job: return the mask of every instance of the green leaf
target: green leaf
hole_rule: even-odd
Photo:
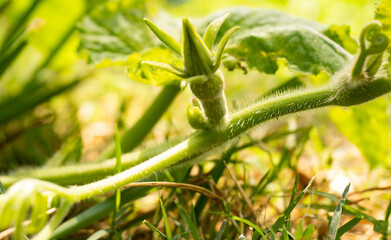
[[[233,27],[238,26],[243,30],[250,30],[261,27],[270,27],[298,25],[305,26],[309,27],[317,31],[321,32],[327,29],[326,26],[317,22],[291,15],[281,11],[268,9],[259,8],[241,7],[230,8],[230,9],[221,11],[217,11],[206,16],[200,20],[197,25],[199,26],[198,28],[202,32],[206,29],[209,24],[217,18],[226,14],[230,12],[230,15],[224,22],[216,38],[215,43],[220,41],[225,32],[226,32]],[[234,35],[240,35],[239,33]]]
[[[324,70],[330,73],[335,73],[346,63],[350,56],[339,44],[351,51],[353,41],[350,37],[348,29],[341,27],[333,27],[329,29],[329,36],[338,43],[331,40],[323,34],[328,28],[322,24],[290,15],[279,11],[255,8],[238,7],[223,11],[215,12],[195,22],[198,32],[204,32],[215,19],[222,16],[228,12],[232,13],[224,22],[218,32],[214,42],[219,42],[227,31],[233,27],[239,26],[240,30],[233,35],[226,52],[246,61],[250,67],[266,73],[274,73],[277,69],[277,59],[282,58],[287,60],[288,64],[292,69],[308,73],[317,73]],[[103,8],[83,19],[79,26],[81,37],[80,49],[88,53],[91,62],[98,63],[108,59],[112,62],[127,59],[127,56],[160,45],[157,40],[148,29],[143,22],[145,10],[135,10],[129,11]],[[153,17],[153,22],[158,22],[162,29],[173,30],[172,24],[180,30],[176,20],[166,14]],[[210,27],[205,36],[209,46],[224,17],[220,21],[212,24],[214,29]],[[179,51],[175,40],[170,38],[170,47]],[[138,68],[139,60],[137,64],[129,67],[131,71]],[[147,59],[152,61],[156,59]]]
[[[310,240],[312,239],[313,231],[314,229],[312,224],[308,225],[303,234],[302,239],[303,240]]]
[[[182,54],[181,48],[181,44],[175,40],[172,36],[168,35],[167,33],[160,29],[154,24],[149,20],[145,18],[144,21],[151,30],[166,46],[172,50],[179,56],[183,55]]]
[[[353,38],[351,37],[350,26],[346,25],[332,25],[324,31],[323,30],[323,34],[332,40],[337,43],[345,49],[350,53],[352,54],[356,54],[358,50],[358,45],[357,41]]]
[[[230,14],[228,13],[218,18],[209,24],[207,28],[203,37],[205,44],[208,48],[211,52],[212,51],[213,45],[218,32],[220,29],[225,20],[229,17]]]
[[[179,78],[171,73],[166,71],[161,68],[152,67],[147,64],[142,64],[143,61],[148,63],[155,62],[159,62],[169,64],[175,70],[175,66],[179,68],[182,67],[180,59],[176,57],[174,53],[167,49],[157,48],[153,48],[149,50],[142,53],[137,52],[130,55],[123,64],[127,66],[127,77],[133,80],[157,86],[170,84],[174,82],[178,82]],[[179,71],[178,74],[182,74]],[[111,63],[108,64],[111,65]]]
[[[389,152],[390,141],[388,137],[389,131],[387,108],[387,103],[383,97],[374,101],[370,102],[360,106],[361,107],[352,107],[347,110],[338,108],[332,109],[329,111],[331,118],[337,126],[340,132],[359,149],[370,165],[371,168],[381,165],[385,166],[389,163],[387,159]]]
[[[122,9],[119,3],[115,5],[109,2],[110,6],[100,8],[84,18],[78,25],[81,39],[79,49],[88,53],[88,60],[92,63],[96,64],[106,59],[113,61],[125,60],[130,54],[134,53],[157,44],[153,39],[150,32],[146,26],[143,20],[145,12],[143,9]]]
[[[325,36],[308,27],[298,25],[294,26],[265,27],[256,28],[246,32],[239,31],[236,35],[240,38],[235,38],[233,46],[227,47],[227,52],[239,59],[244,59],[250,68],[255,68],[259,71],[272,74],[278,69],[277,60],[281,58],[285,58],[291,69],[307,73],[317,74],[323,70],[331,74],[333,74],[341,69],[351,58],[350,54],[340,46]]]
[[[321,33],[328,31],[326,26],[319,23],[294,16],[275,10],[241,7],[237,7],[228,10],[215,12],[205,17],[199,22],[200,30],[204,29],[211,21],[227,12],[231,14],[223,24],[216,39],[216,43],[220,40],[225,32],[235,26],[239,26],[240,30],[232,36],[232,40],[227,51],[239,59],[243,59],[252,67],[262,72],[273,73],[277,70],[277,64],[276,60],[279,58],[285,58],[293,69],[309,73],[317,73],[321,70],[325,70],[331,74],[339,70],[350,56],[338,43],[344,47],[348,47],[349,51],[355,49],[352,45],[354,41],[350,36],[349,29],[344,29],[344,27],[330,27],[330,34],[331,40]],[[312,68],[310,63],[315,64]],[[271,30],[277,27],[276,31]],[[249,49],[242,49],[247,46]],[[286,47],[283,45],[290,44]],[[256,44],[263,44],[260,46]]]
[[[375,19],[379,20],[382,24],[382,26],[383,30],[389,39],[391,39],[391,13],[390,15],[391,9],[391,0],[382,0],[377,7],[375,14]],[[391,43],[388,48],[388,52],[391,53]]]
[[[303,230],[302,223],[302,219],[300,219],[300,221],[295,233],[295,239],[301,239],[303,236]]]

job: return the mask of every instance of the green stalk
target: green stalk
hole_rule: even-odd
[[[74,201],[78,201],[112,191],[129,183],[137,181],[151,174],[162,170],[172,165],[198,157],[210,151],[222,146],[226,143],[255,126],[266,121],[289,114],[322,107],[335,105],[338,106],[349,106],[365,102],[373,99],[391,91],[391,82],[389,79],[381,78],[368,83],[364,82],[362,84],[341,86],[332,83],[319,88],[308,90],[301,90],[280,96],[274,97],[254,104],[230,116],[233,116],[224,129],[216,130],[200,130],[194,135],[188,138],[164,152],[144,162],[118,174],[102,180],[70,189],[66,189],[66,194]]]
[[[145,137],[151,130],[155,125],[160,118],[166,111],[173,101],[179,92],[180,88],[178,84],[173,84],[171,85],[166,85],[163,89],[143,115],[135,124],[134,126],[125,132],[121,138],[121,148],[123,152],[129,152],[135,148],[139,144],[140,144]],[[115,146],[114,141],[106,148],[98,158],[97,161],[101,161],[108,158],[114,157],[115,150]]]
[[[266,121],[293,113],[329,106],[348,106],[363,103],[385,94],[391,91],[391,79],[383,77],[370,81],[352,82],[347,80],[347,75],[337,75],[335,81],[322,87],[308,90],[298,90],[279,96],[272,97],[256,103],[244,109],[233,114],[226,124],[219,129],[207,130],[199,130],[181,142],[161,153],[127,170],[102,180],[75,187],[65,188],[49,182],[35,179],[26,179],[15,184],[4,194],[0,196],[0,217],[3,228],[11,224],[9,216],[18,216],[16,232],[21,233],[23,229],[19,223],[23,222],[32,198],[46,196],[41,203],[34,207],[38,209],[45,209],[53,198],[58,197],[70,203],[100,195],[120,188],[131,182],[138,181],[173,165],[195,159],[223,147],[237,137],[254,127]],[[106,207],[101,209],[101,215],[108,211]],[[7,207],[15,205],[12,209]],[[62,171],[60,167],[58,174]]]
[[[270,98],[259,102],[231,115],[231,120],[225,129],[211,131],[205,130],[201,130],[186,138],[192,145],[187,146],[183,151],[187,151],[193,149],[193,153],[183,157],[180,161],[193,159],[208,150],[212,150],[256,125],[269,120],[288,114],[321,107],[334,105],[341,106],[348,106],[362,103],[387,93],[391,90],[391,80],[383,78],[362,84],[343,91],[336,84],[329,84],[317,89],[307,90],[299,90],[280,96]],[[83,183],[104,177],[115,173],[115,159],[111,159],[101,163],[98,163],[47,168],[21,171],[9,176],[0,176],[0,180],[6,188],[17,181],[27,177],[32,178],[37,178],[59,184],[64,185]],[[145,161],[161,153],[165,157],[168,153],[162,153],[174,145],[179,142],[176,141],[156,147],[122,155],[122,159],[123,169],[127,169]],[[171,159],[174,164],[176,160]]]
[[[93,181],[97,179],[101,179],[104,177],[115,174],[116,161],[114,157],[103,162],[95,163],[88,163],[55,167],[49,167],[33,169],[28,169],[20,170],[7,176],[0,176],[0,180],[6,189],[16,182],[25,178],[34,178],[43,180],[62,185],[78,185]],[[122,169],[127,169],[151,158],[163,152],[180,141],[176,139],[165,143],[156,147],[150,148],[146,150],[136,151],[121,156]]]

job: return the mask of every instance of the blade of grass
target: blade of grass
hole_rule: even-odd
[[[18,19],[16,23],[10,30],[5,38],[4,37],[5,41],[2,48],[0,52],[3,52],[3,50],[9,49],[9,48],[24,31],[24,30],[28,20],[29,21],[31,17],[31,15],[41,1],[39,0],[34,0],[23,15]]]
[[[338,229],[336,236],[336,239],[339,239],[340,237],[351,229],[360,222],[363,218],[363,216],[361,215],[359,215],[350,220],[350,221],[346,223]]]
[[[225,229],[226,228],[227,220],[224,220],[222,223],[222,224],[216,237],[215,240],[221,240]]]
[[[211,172],[211,176],[215,184],[216,182],[216,185],[218,181],[222,175],[225,169],[225,165],[224,162],[229,163],[231,160],[232,155],[236,150],[236,144],[233,144],[223,155],[222,159],[217,162],[215,166]],[[197,201],[195,206],[196,218],[198,219],[202,218],[200,217],[203,212],[206,205],[209,200],[206,196],[201,196]],[[203,187],[210,189],[210,186],[206,183]]]
[[[233,180],[238,189],[240,194],[247,205],[250,209],[255,219],[257,219],[257,214],[254,208],[253,207],[251,202],[249,198],[244,191],[242,187],[238,182],[236,178],[232,172],[230,170],[225,162],[224,163],[226,168],[230,176]]]
[[[208,213],[217,215],[221,215],[226,217],[240,222],[246,224],[254,229],[264,238],[265,238],[264,231],[263,231],[257,226],[248,220],[243,218],[237,217],[237,216],[225,213],[212,211],[208,211]]]
[[[283,213],[277,220],[273,225],[272,228],[273,231],[276,232],[282,227],[286,219],[290,214],[293,210],[294,208],[304,196],[308,191],[314,180],[316,176],[315,176],[313,177],[312,177],[308,185],[307,186],[295,199],[284,211]]]
[[[25,47],[27,45],[27,41],[22,41],[15,47],[10,50],[12,52],[8,53],[7,51],[4,55],[5,56],[1,56],[0,63],[0,80],[1,78],[1,77],[9,66],[11,65],[16,58],[21,52]]]
[[[7,10],[7,8],[11,2],[11,0],[5,0],[4,2],[0,3],[0,13],[1,15],[6,8]]]
[[[344,205],[346,198],[346,196],[348,192],[350,187],[350,182],[345,188],[341,199],[338,204],[334,212],[334,214],[331,220],[328,233],[327,240],[335,240],[337,236],[337,234],[338,228],[342,213],[342,206]]]
[[[0,195],[5,193],[5,190],[3,185],[1,181],[0,182]]]
[[[167,237],[158,229],[146,220],[144,220],[143,223],[154,232],[160,237],[164,239],[167,239]]]
[[[180,90],[180,86],[177,84],[166,85],[142,116],[133,126],[133,127],[125,131],[121,138],[121,148],[124,153],[129,152],[142,142],[142,141],[155,125],[157,122],[166,111],[176,97]],[[101,161],[113,157],[115,146],[113,142],[106,148],[98,158],[97,161]]]
[[[58,86],[54,87],[49,87],[42,85],[34,89],[28,94],[19,95],[9,99],[4,102],[0,104],[0,124],[6,123],[6,122],[27,112],[36,106],[48,100],[53,97],[65,92],[66,91],[71,89],[81,82],[81,80],[76,80],[69,83],[62,84]]]
[[[178,201],[175,201],[175,203],[180,211],[181,215],[183,216],[187,223],[191,232],[192,236],[194,240],[199,240],[199,236],[198,235],[196,223],[192,221],[191,217],[188,215],[182,206]]]
[[[115,140],[115,149],[116,163],[116,167],[115,169],[116,173],[122,172],[121,171],[122,167],[121,156],[121,147],[119,138],[118,127],[119,126],[115,125],[115,132],[114,136]],[[115,227],[115,226],[117,214],[117,211],[120,206],[121,194],[121,189],[117,189],[115,192],[115,206],[113,212],[112,221],[111,226],[110,237],[111,239],[116,232]]]
[[[118,127],[116,124],[115,129],[115,146],[116,164],[116,173],[118,173],[122,171],[122,167],[121,154],[122,156],[121,149],[120,140],[119,138]],[[116,203],[115,205],[117,210],[119,208],[120,204],[120,195],[121,191],[122,190],[118,189],[116,191]]]
[[[296,196],[297,189],[298,187],[299,175],[297,172],[295,179],[294,185],[292,191],[290,200],[289,204],[292,204]],[[290,216],[289,214],[287,218],[287,223],[286,225],[287,229],[291,229],[291,225]]]
[[[388,238],[389,234],[388,235],[389,219],[391,212],[391,198],[390,201],[386,210],[385,214],[385,218],[384,222],[385,222],[384,230],[385,230],[383,234],[382,232],[383,236],[382,239],[384,239],[384,240]]]
[[[168,218],[167,213],[162,200],[160,194],[159,195],[159,200],[160,204],[163,217],[165,227],[167,238],[168,240],[172,240],[172,235],[170,227]]]
[[[270,168],[262,177],[254,189],[250,196],[250,198],[251,198],[258,193],[259,190],[262,185],[263,187],[263,185],[268,178],[268,177],[270,173]]]

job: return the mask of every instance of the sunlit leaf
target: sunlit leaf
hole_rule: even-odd
[[[109,59],[113,61],[124,60],[131,54],[156,44],[150,41],[151,35],[142,19],[143,19],[145,12],[141,9],[119,9],[120,5],[113,8],[105,7],[99,8],[99,11],[94,11],[91,15],[87,16],[79,23],[78,28],[81,38],[79,49],[87,51],[89,61],[93,63],[98,63],[105,59]]]
[[[165,85],[171,83],[179,78],[172,74],[164,70],[153,67],[146,64],[142,64],[143,61],[151,61],[155,62],[168,63],[176,66],[181,67],[181,62],[179,58],[173,53],[168,49],[166,49],[156,47],[142,53],[136,53],[132,54],[128,57],[124,63],[127,67],[127,75],[130,79],[149,84],[158,85]]]
[[[318,74],[322,69],[332,74],[341,69],[350,57],[349,53],[340,46],[346,47],[349,51],[354,52],[354,40],[350,37],[348,28],[340,27],[329,28],[316,22],[296,17],[279,11],[254,8],[237,7],[228,10],[215,12],[203,18],[194,21],[195,26],[197,26],[198,32],[203,33],[211,22],[229,12],[231,13],[222,26],[216,37],[216,43],[220,41],[224,34],[233,27],[240,26],[240,30],[233,34],[226,51],[238,59],[245,60],[250,67],[262,72],[273,73],[278,69],[277,60],[284,57],[292,69],[304,72]],[[151,34],[143,22],[142,10],[134,10],[129,12],[122,11],[113,13],[109,12],[107,16],[102,14],[87,17],[80,23],[81,40],[80,49],[87,52],[91,62],[98,63],[106,59],[112,62],[126,59],[128,55],[137,54],[141,51],[161,45]],[[167,15],[156,16],[152,21],[158,23],[162,30],[172,32],[172,22],[177,22],[174,18]],[[144,78],[149,73],[142,73],[140,78]],[[328,31],[329,38],[321,33]],[[175,25],[179,31],[181,27]],[[137,65],[138,61],[131,61]],[[128,69],[135,69],[132,65]],[[143,82],[152,82],[148,80]]]
[[[330,112],[331,119],[335,122],[340,132],[349,140],[356,145],[368,162],[372,168],[381,165],[386,165],[387,161],[388,151],[390,142],[388,138],[389,130],[387,110],[387,103],[384,98],[382,98],[375,101],[370,102],[363,105],[349,108],[348,110],[344,109],[331,109]]]
[[[324,31],[323,30],[323,34],[332,40],[337,43],[345,49],[350,53],[352,54],[356,54],[358,50],[358,44],[356,40],[351,37],[350,26],[346,25],[332,25]]]
[[[323,70],[327,71],[328,73],[332,74],[341,69],[349,61],[350,54],[340,46],[323,35],[307,27],[306,26],[287,26],[271,28],[267,27],[257,28],[245,33],[241,33],[240,38],[235,40],[237,44],[232,47],[228,47],[227,52],[235,56],[240,59],[245,59],[250,67],[252,67],[262,72],[273,73],[278,69],[277,60],[280,58],[285,58],[292,69],[303,72],[316,74]]]
[[[391,13],[390,15],[391,9],[391,0],[382,0],[377,7],[375,14],[375,19],[379,20],[382,24],[382,27],[389,39],[391,39]],[[390,52],[391,54],[391,43],[388,48],[388,52]]]
[[[211,20],[227,12],[231,13],[230,17],[226,20],[222,27],[216,40],[217,43],[226,31],[235,26],[240,26],[240,30],[235,33],[230,41],[227,52],[238,58],[246,61],[250,68],[254,68],[262,72],[273,73],[278,69],[277,58],[285,58],[292,69],[304,72],[318,74],[321,70],[325,70],[331,74],[339,70],[346,63],[351,55],[340,46],[347,47],[350,51],[354,52],[354,41],[350,36],[349,28],[337,27],[330,27],[308,20],[300,18],[281,12],[274,10],[240,7],[214,13],[206,17],[199,23],[200,29],[204,29]],[[329,31],[331,39],[321,33]]]

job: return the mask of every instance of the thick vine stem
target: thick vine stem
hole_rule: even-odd
[[[228,122],[226,127],[218,131],[212,130],[200,130],[195,134],[164,152],[142,163],[114,176],[89,184],[73,188],[67,189],[67,194],[75,201],[81,200],[107,192],[114,190],[128,183],[139,180],[155,172],[177,163],[195,158],[209,151],[222,146],[227,142],[231,140],[255,126],[269,120],[293,113],[329,106],[350,106],[366,102],[383,95],[391,91],[391,79],[382,77],[364,84],[356,85],[349,87],[342,95],[340,87],[333,83],[316,89],[295,91],[281,96],[277,96],[254,104],[242,110],[231,115],[231,120]]]
[[[352,74],[352,79],[354,80],[359,79],[362,73],[366,60],[368,56],[378,54],[382,54],[387,48],[389,42],[388,38],[385,34],[381,33],[381,23],[377,21],[373,21],[364,26],[360,34],[360,48],[361,46],[360,52],[353,69]],[[369,72],[372,76],[375,74],[370,72],[374,70],[372,66],[380,66],[380,62],[376,63],[371,63],[368,70],[365,72]],[[376,60],[381,62],[382,57],[381,56]],[[367,46],[366,42],[369,42],[369,46]],[[378,68],[379,67],[375,68],[377,72]]]
[[[363,103],[383,95],[391,91],[391,76],[378,77],[367,82],[365,81],[359,84],[353,84],[345,79],[350,75],[339,75],[329,84],[318,88],[293,91],[279,96],[275,96],[253,104],[246,108],[233,114],[225,126],[218,130],[199,130],[184,140],[165,151],[141,163],[113,176],[91,183],[75,187],[66,188],[47,182],[34,179],[27,179],[12,186],[4,195],[0,195],[0,229],[11,225],[14,221],[9,219],[10,216],[21,216],[17,219],[19,234],[22,232],[20,223],[28,216],[27,211],[31,208],[34,215],[46,211],[47,205],[38,204],[36,196],[46,196],[44,202],[51,202],[54,197],[62,199],[69,203],[82,200],[113,191],[128,184],[142,179],[154,173],[181,162],[189,161],[223,147],[232,140],[254,127],[267,121],[290,114],[328,106],[349,106]],[[14,214],[9,215],[9,210],[14,211]],[[26,192],[26,186],[32,186],[27,188],[28,192]],[[4,220],[8,215],[8,221]],[[59,217],[63,216],[62,212]]]

